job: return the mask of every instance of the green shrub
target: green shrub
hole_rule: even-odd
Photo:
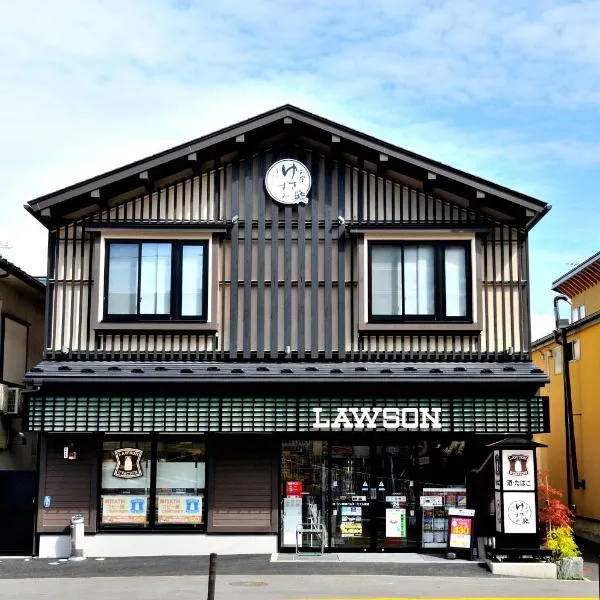
[[[564,558],[577,557],[581,555],[581,554],[573,537],[573,531],[571,527],[564,526],[555,528],[549,531],[547,538],[547,546],[552,552],[554,560],[559,560]]]

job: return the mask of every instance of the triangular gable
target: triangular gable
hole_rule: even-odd
[[[140,195],[157,181],[165,182],[186,172],[198,173],[242,152],[248,153],[250,148],[264,147],[284,135],[298,143],[311,143],[321,152],[343,159],[350,164],[355,161],[357,167],[398,177],[414,189],[430,194],[474,213],[484,214],[495,219],[512,221],[525,228],[531,228],[551,207],[539,200],[424,157],[289,105],[281,107],[168,150],[30,201],[25,207],[48,228],[64,220],[73,220],[108,208]]]

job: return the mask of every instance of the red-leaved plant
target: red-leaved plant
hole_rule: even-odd
[[[565,527],[572,528],[572,526],[575,515],[572,510],[561,501],[563,494],[548,483],[548,474],[544,471],[538,471],[538,517],[540,525],[545,526],[547,535],[553,528]]]

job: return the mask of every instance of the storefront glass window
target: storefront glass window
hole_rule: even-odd
[[[328,547],[327,532],[327,513],[328,499],[327,466],[328,446],[327,442],[302,440],[283,441],[282,448],[281,477],[281,546],[295,547],[297,540],[300,547],[319,547],[322,541]],[[296,536],[297,527],[303,527],[306,532]]]
[[[149,441],[124,441],[104,441],[102,453],[100,520],[101,526],[121,526],[145,528],[149,526],[149,508],[151,473],[151,445]]]
[[[157,442],[156,517],[156,526],[178,525],[199,528],[204,528],[205,501],[205,445],[197,442]]]

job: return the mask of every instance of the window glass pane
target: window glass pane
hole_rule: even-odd
[[[165,243],[142,243],[141,271],[140,306],[140,314],[170,314],[171,275],[171,244]]]
[[[104,441],[102,455],[101,492],[101,524],[105,526],[119,526],[148,527],[148,511],[151,471],[151,463],[150,442],[120,441]]]
[[[304,524],[316,529],[326,530],[328,523],[328,473],[327,469],[328,451],[328,441],[293,440],[282,441],[280,503],[281,508],[280,529],[282,546],[295,547],[297,540],[301,547],[315,549],[320,547],[322,535],[300,534],[296,540],[297,527]],[[329,546],[325,538],[325,546]]]
[[[445,287],[446,309],[446,316],[451,317],[465,317],[467,313],[466,269],[466,248],[461,246],[449,246],[445,248]]]
[[[376,315],[402,315],[402,279],[401,248],[390,246],[373,246],[371,256],[371,314]]]
[[[182,316],[199,316],[203,314],[203,310],[204,260],[205,245],[191,245],[189,246],[184,246],[182,252],[182,269],[181,312]]]
[[[156,524],[161,525],[183,525],[204,526],[203,514],[205,479],[205,444],[194,442],[159,442],[157,450],[156,515]]]
[[[137,314],[138,256],[138,244],[110,244],[109,251],[108,302],[107,310],[109,314]]]
[[[405,294],[405,314],[410,315],[433,315],[435,311],[434,289],[434,251],[432,246],[420,245],[418,246],[408,246],[404,247]]]

